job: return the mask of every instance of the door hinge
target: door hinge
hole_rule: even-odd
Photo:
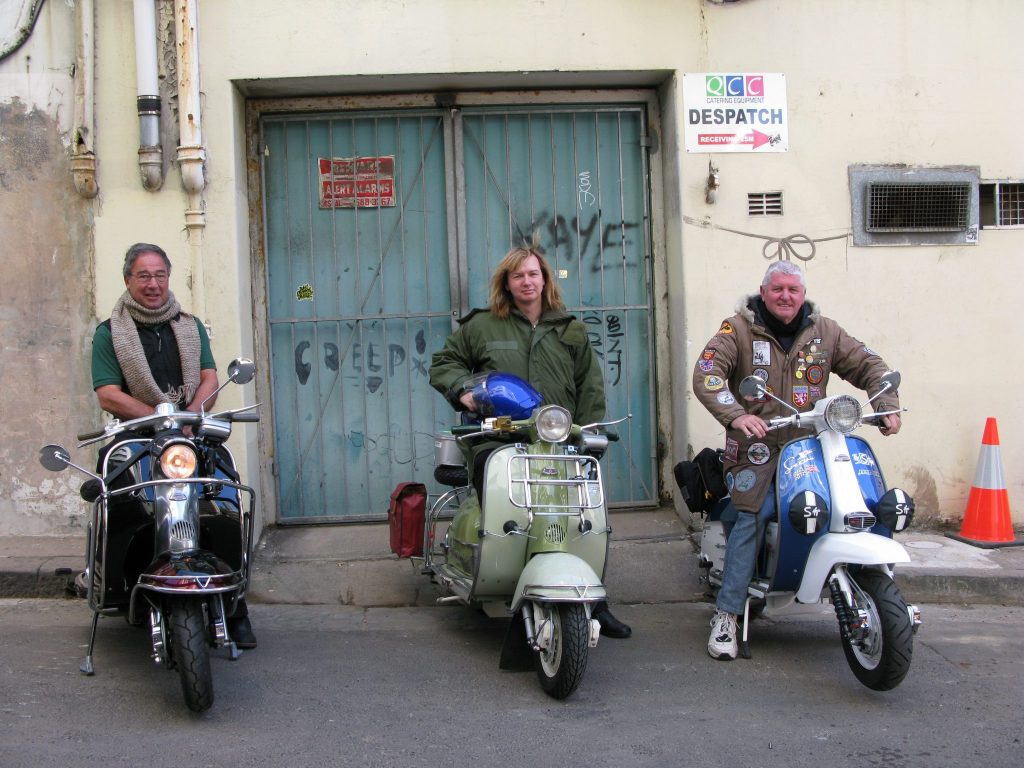
[[[659,144],[658,136],[656,132],[652,130],[646,135],[639,138],[640,146],[648,149],[651,154],[655,154],[658,152]]]

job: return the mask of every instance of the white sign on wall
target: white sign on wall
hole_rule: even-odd
[[[683,89],[685,118],[685,146],[687,152],[784,152],[788,150],[788,123],[785,75],[777,73],[768,74],[746,73],[727,74],[698,73],[684,74]]]

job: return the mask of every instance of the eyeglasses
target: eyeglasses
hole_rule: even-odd
[[[169,273],[165,272],[148,273],[147,271],[133,274],[135,280],[142,284],[146,284],[155,279],[158,283],[162,284],[167,282],[169,278]]]

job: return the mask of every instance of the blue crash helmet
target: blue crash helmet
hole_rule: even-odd
[[[529,418],[535,408],[543,404],[543,398],[533,386],[517,376],[505,372],[496,371],[484,374],[478,374],[465,381],[462,390],[471,392],[478,409],[478,413],[484,417],[508,416],[514,420],[521,420]]]

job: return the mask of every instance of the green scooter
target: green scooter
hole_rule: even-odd
[[[599,460],[613,436],[595,430],[626,420],[583,426],[575,425],[567,408],[541,404],[526,413],[522,406],[509,415],[491,415],[478,425],[463,425],[436,436],[436,480],[455,487],[440,496],[428,511],[424,528],[424,571],[447,592],[438,602],[480,607],[490,617],[513,617],[502,650],[501,668],[517,669],[531,656],[542,688],[555,699],[565,699],[576,690],[586,669],[589,649],[598,643],[600,626],[591,614],[595,604],[608,598],[603,582],[610,532]],[[465,468],[477,454],[489,449],[481,484],[482,504]],[[490,373],[503,385],[508,380],[530,387],[515,376]],[[444,520],[452,521],[439,537]]]

